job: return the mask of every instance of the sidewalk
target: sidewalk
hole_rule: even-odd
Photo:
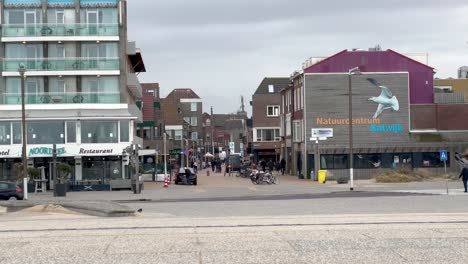
[[[209,198],[256,196],[308,194],[318,194],[349,191],[350,184],[338,184],[334,181],[330,181],[325,184],[319,184],[315,181],[304,179],[299,179],[295,176],[286,175],[280,176],[280,183],[277,185],[253,185],[249,178],[236,177],[235,173],[224,176],[224,173],[214,173],[210,170],[210,176],[207,176],[207,170],[198,171],[198,186],[176,185],[173,182],[168,188],[164,188],[164,183],[158,182],[145,182],[144,189],[141,194],[137,195],[130,191],[126,190],[119,191],[89,192],[68,192],[67,197],[55,198],[51,192],[46,193],[30,194],[30,200],[49,200],[72,201],[76,200],[93,201],[150,200],[175,199]],[[354,185],[355,191],[379,192],[407,192],[427,194],[446,194],[446,182],[425,182],[403,183],[376,183],[371,180],[355,180]],[[448,182],[449,195],[458,195],[463,194],[461,182]]]

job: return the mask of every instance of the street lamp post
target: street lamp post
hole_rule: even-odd
[[[166,144],[166,136],[167,136],[166,132],[164,132],[163,137],[164,159],[164,179],[166,179],[167,175],[167,161]]]
[[[353,137],[352,106],[352,81],[351,76],[353,75],[357,75],[361,74],[359,67],[355,67],[355,68],[349,70],[348,75],[348,79],[349,101],[349,163],[350,167],[349,171],[350,175],[350,191],[354,190],[353,159]]]
[[[18,71],[20,75],[21,81],[21,95],[22,101],[21,99],[22,105],[22,165],[23,187],[24,193],[26,200],[27,198],[27,185],[26,181],[27,177],[27,166],[26,145],[26,128],[25,107],[25,75],[26,69],[24,65],[25,64],[20,64]]]

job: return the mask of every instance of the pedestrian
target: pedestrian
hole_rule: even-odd
[[[193,164],[193,167],[196,174],[198,171],[198,165],[196,159]]]
[[[185,167],[185,173],[187,184],[191,184],[191,172],[189,168],[187,167]]]
[[[282,175],[284,175],[285,172],[286,162],[284,158],[282,158],[280,162],[280,167]]]
[[[214,160],[211,162],[212,168],[212,172],[215,172],[216,164],[216,160]]]
[[[261,167],[262,167],[262,171],[264,171],[265,173],[266,169],[266,163],[264,159],[262,159],[260,163]]]
[[[273,172],[274,164],[272,160],[270,159],[267,164],[268,166],[269,171],[272,173]]]
[[[465,166],[462,170],[460,175],[459,178],[462,178],[463,183],[464,187],[464,191],[466,194],[468,190],[467,189],[468,185],[467,187],[468,181],[468,168]]]
[[[302,160],[299,156],[297,160],[297,165],[298,175],[301,179],[302,177]]]

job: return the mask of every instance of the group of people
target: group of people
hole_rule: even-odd
[[[268,171],[272,172],[276,169],[278,171],[279,171],[284,175],[286,167],[286,162],[284,158],[283,158],[278,162],[274,161],[271,159],[270,158],[267,162],[265,159],[261,159],[258,164],[252,164],[252,169],[256,169],[258,168],[262,170],[263,171],[267,171],[267,167],[268,169]]]

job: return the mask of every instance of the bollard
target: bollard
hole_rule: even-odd
[[[205,176],[210,176],[210,172],[211,171],[207,170],[207,175]]]

